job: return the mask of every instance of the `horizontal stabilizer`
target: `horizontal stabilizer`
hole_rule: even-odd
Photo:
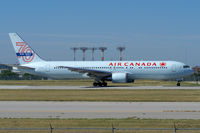
[[[24,66],[17,65],[11,64],[4,64],[11,67],[15,67],[19,69],[24,69],[29,70],[27,69],[31,70],[35,70],[35,68]]]

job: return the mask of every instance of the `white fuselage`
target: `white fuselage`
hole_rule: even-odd
[[[187,66],[183,63],[174,61],[44,61],[40,62],[36,62],[23,65],[21,66],[25,66],[35,68],[35,70],[28,70],[20,69],[20,71],[27,72],[33,74],[44,76],[56,79],[64,79],[85,78],[89,78],[86,73],[72,72],[74,71],[69,70],[66,68],[64,66],[77,68],[91,70],[107,72],[114,73],[128,73],[131,79],[153,79],[158,80],[175,79],[182,78],[186,76],[190,75],[194,72],[193,71],[189,66],[185,67],[183,66]]]

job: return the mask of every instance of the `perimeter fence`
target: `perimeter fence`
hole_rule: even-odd
[[[50,127],[48,128],[0,128],[0,133],[200,133],[200,128],[175,128],[177,127],[171,128],[116,128],[112,126],[112,128],[53,128],[50,124]]]

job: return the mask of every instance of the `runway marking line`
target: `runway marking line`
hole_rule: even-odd
[[[167,111],[163,111],[166,112],[200,112],[200,110],[165,110]]]
[[[111,112],[116,113],[131,113],[131,112],[135,113],[142,112],[140,113],[151,112],[164,112],[162,111],[151,110],[147,111],[146,110],[144,111],[145,110],[131,111],[125,111],[127,110],[123,111],[109,110],[108,111],[104,110],[94,111],[80,110],[76,111],[78,110],[57,110],[53,111],[55,110],[48,111],[50,110],[42,110],[38,111],[37,109],[36,111],[30,110],[25,111],[27,110],[0,110],[1,113],[6,112],[53,112],[51,113],[55,112],[59,112],[62,113],[62,112],[66,113],[64,112],[69,113],[113,113]]]
[[[157,113],[172,112],[170,113],[177,112],[200,112],[200,110],[165,110],[161,111],[153,110],[143,110],[127,111],[126,110],[124,111],[108,110],[109,111],[104,110],[94,111],[80,110],[76,111],[78,110],[54,110],[56,111],[52,110],[51,111],[47,110],[39,110],[41,111],[35,110],[36,111],[30,110],[0,110],[0,113],[6,113],[4,112],[15,113],[29,113],[27,112],[38,113],[46,112],[53,113]]]

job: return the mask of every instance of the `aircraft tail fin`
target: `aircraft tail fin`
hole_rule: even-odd
[[[20,65],[29,63],[36,62],[45,61],[41,59],[29,45],[16,33],[9,33],[10,38],[16,53],[16,55],[20,64]]]

